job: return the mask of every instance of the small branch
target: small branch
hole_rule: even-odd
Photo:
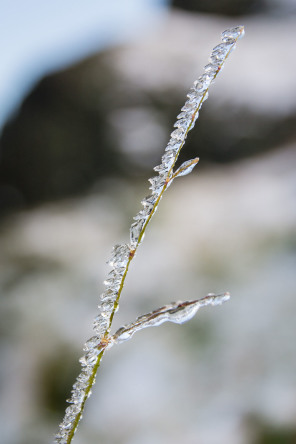
[[[198,161],[198,159],[187,161],[174,173],[173,169],[186,139],[188,132],[193,128],[201,107],[208,96],[208,89],[223,67],[226,60],[231,52],[235,48],[237,40],[243,36],[245,29],[241,26],[226,30],[222,34],[222,42],[213,49],[208,63],[205,67],[204,73],[195,81],[187,96],[188,98],[179,115],[175,124],[175,130],[171,133],[171,137],[163,155],[161,164],[154,168],[158,175],[149,179],[151,194],[141,201],[143,207],[135,217],[130,229],[130,244],[119,244],[114,246],[111,258],[108,263],[113,268],[104,282],[106,289],[101,296],[100,312],[96,317],[93,324],[95,335],[86,342],[84,348],[86,354],[80,358],[82,369],[73,387],[71,396],[68,401],[71,405],[67,409],[54,441],[58,444],[70,444],[82,415],[86,401],[91,393],[91,389],[95,382],[96,374],[104,353],[111,341],[110,330],[115,313],[118,309],[119,301],[129,267],[131,262],[135,256],[137,249],[144,237],[147,226],[152,218],[165,191],[175,178],[189,173]],[[195,314],[201,303],[197,301],[193,301],[164,307],[151,314],[147,315],[144,321],[139,321],[129,327],[132,334],[140,327],[144,328],[149,326],[149,315],[151,316],[152,326],[155,319],[159,322],[172,321],[180,315],[180,319],[186,319],[186,312]],[[214,296],[208,296],[200,301],[215,302]],[[117,334],[118,343],[121,336]],[[228,297],[225,293],[222,298]]]
[[[189,301],[181,302],[177,302],[164,306],[149,313],[141,316],[132,323],[124,326],[117,330],[115,334],[111,337],[110,344],[111,345],[123,342],[130,339],[136,332],[148,327],[153,327],[158,326],[165,322],[171,322],[179,324],[183,324],[192,318],[200,308],[209,305],[220,305],[230,299],[230,294],[227,292],[219,295],[209,294],[205,298]]]

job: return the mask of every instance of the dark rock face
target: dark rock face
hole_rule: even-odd
[[[217,14],[229,16],[238,16],[250,14],[255,14],[264,11],[268,8],[267,2],[263,0],[213,0],[209,1],[205,0],[173,0],[172,3],[173,6],[186,10],[191,11],[201,12],[213,14]]]
[[[2,214],[15,209],[37,204],[41,202],[79,195],[88,191],[103,178],[113,176],[133,178],[143,175],[147,178],[160,159],[177,114],[184,101],[185,92],[189,85],[180,80],[180,64],[187,70],[189,60],[196,56],[196,47],[193,54],[177,51],[175,43],[170,41],[171,53],[154,38],[141,43],[135,42],[128,46],[109,50],[64,71],[43,79],[25,100],[18,114],[4,129],[0,143],[1,154],[0,169],[0,206]],[[232,162],[279,146],[295,137],[296,114],[269,114],[256,108],[235,104],[232,90],[225,93],[225,98],[217,101],[214,93],[201,111],[197,129],[190,133],[185,149],[181,154],[180,162],[199,155],[203,164]],[[179,26],[195,29],[195,18],[190,14],[179,17],[176,12],[163,31],[164,35],[174,39],[174,30]],[[189,34],[185,42],[193,37]],[[144,126],[146,131],[138,132]],[[152,76],[153,82],[147,82]]]
[[[80,70],[79,67],[44,79],[40,83],[24,102],[18,116],[5,127],[1,142],[1,153],[0,178],[2,189],[2,201],[9,200],[8,195],[15,196],[15,203],[23,201],[30,204],[42,201],[76,194],[85,191],[98,178],[110,173],[110,169],[116,170],[120,163],[120,156],[114,152],[104,124],[103,110],[100,106],[100,95],[97,96],[97,106],[93,105],[87,98],[87,92],[84,92],[83,83],[85,79]],[[77,75],[77,85],[73,85],[70,80],[73,75]]]

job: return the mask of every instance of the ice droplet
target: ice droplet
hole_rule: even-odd
[[[144,209],[140,210],[138,214],[137,212],[137,215],[132,218],[135,220],[139,220],[143,219],[145,222],[151,213],[151,209],[147,208]]]
[[[72,390],[72,395],[68,402],[74,404],[81,404],[83,401],[85,394],[84,390]]]
[[[224,59],[227,53],[228,53],[232,46],[232,43],[228,43],[224,42],[215,47],[213,50],[211,54],[222,60]]]
[[[92,369],[87,367],[84,367],[79,375],[76,380],[82,383],[87,385],[88,383],[89,377],[90,377],[92,373]]]
[[[244,27],[242,26],[239,26],[225,30],[221,35],[222,39],[223,42],[227,42],[232,39],[235,40],[236,40],[243,37],[245,32],[244,31]]]
[[[160,175],[162,176],[156,176],[152,178],[148,179],[151,184],[152,185],[148,188],[151,189],[153,194],[159,194],[164,186],[166,182],[166,176]]]
[[[142,205],[146,208],[150,208],[152,209],[157,200],[157,196],[153,195],[149,195],[141,201]]]
[[[93,328],[94,330],[99,336],[104,334],[107,329],[109,324],[108,319],[104,318],[106,317],[99,315],[95,317],[93,324]]]
[[[205,69],[205,72],[210,74],[211,75],[215,75],[219,67],[219,64],[214,64],[210,63],[206,65],[204,69]]]
[[[183,141],[175,140],[177,139],[172,138],[169,142],[165,149],[165,152],[171,151],[175,156],[177,153],[180,149],[183,143]]]
[[[104,292],[102,293],[100,297],[102,302],[109,301],[111,300],[112,301],[116,299],[117,293],[117,292],[110,288],[109,288]]]
[[[134,248],[137,244],[141,233],[145,223],[146,222],[142,219],[140,219],[131,225],[130,230],[130,237],[131,247]]]
[[[175,154],[173,150],[168,150],[162,157],[162,163],[168,167],[169,169],[174,164],[175,160]]]
[[[78,411],[80,410],[78,406],[76,405],[72,405],[68,407],[67,407],[65,412],[67,416],[68,415],[75,415],[80,412]]]
[[[153,168],[154,171],[159,172],[160,175],[164,175],[167,174],[168,170],[168,169],[165,165],[161,164],[156,166]]]
[[[76,380],[76,381],[73,385],[73,389],[76,390],[84,390],[87,386],[88,385],[84,382]]]
[[[188,119],[183,118],[185,119],[180,119],[175,122],[174,127],[179,128],[181,128],[185,130],[186,131],[188,127]]]
[[[67,444],[68,434],[64,433],[63,435],[62,430],[57,434],[55,436],[55,443],[58,444]]]
[[[99,350],[97,349],[92,349],[85,355],[80,358],[79,361],[80,362],[82,366],[93,366],[95,363],[97,359],[98,353],[99,355]]]
[[[187,112],[194,112],[197,106],[196,103],[191,100],[187,100],[189,101],[186,101],[184,106],[181,109],[182,111]]]
[[[194,86],[196,90],[198,93],[202,93],[207,90],[211,82],[212,78],[208,73],[206,73],[199,77],[197,81],[194,82]]]
[[[130,250],[128,245],[126,244],[118,244],[113,247],[113,249],[112,254],[110,259],[108,262],[108,264],[116,268],[117,267],[123,267],[127,264]]]
[[[185,120],[189,121],[191,120],[192,112],[187,112],[183,111],[176,117],[179,119],[187,119]]]
[[[101,310],[101,315],[104,317],[110,316],[110,315],[112,312],[114,305],[114,300],[109,300],[102,302],[99,306],[99,307]]]
[[[185,136],[186,130],[184,128],[180,127],[178,129],[174,130],[171,134],[171,138],[178,140],[183,140],[184,136]]]
[[[88,339],[84,345],[83,350],[85,351],[89,351],[95,348],[100,344],[101,338],[102,337],[95,335],[97,336],[93,336],[89,339]]]
[[[108,275],[107,278],[103,283],[110,289],[115,292],[117,292],[120,286],[122,278],[121,274],[117,272],[117,269],[113,269]]]
[[[72,423],[73,421],[69,419],[66,416],[63,421],[60,425],[60,428],[63,429],[70,429],[72,427]]]

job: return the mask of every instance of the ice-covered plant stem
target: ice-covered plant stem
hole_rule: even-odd
[[[99,308],[99,313],[94,320],[93,327],[95,334],[84,345],[85,354],[80,359],[82,369],[73,386],[72,393],[63,420],[55,437],[55,442],[59,444],[70,444],[82,415],[86,401],[90,395],[102,357],[106,350],[113,345],[129,338],[138,330],[151,326],[156,326],[166,321],[182,323],[194,316],[198,309],[205,305],[217,305],[229,299],[229,293],[218,295],[210,294],[202,299],[184,302],[179,302],[165,306],[139,318],[134,322],[121,328],[111,337],[110,331],[114,315],[118,309],[119,301],[129,266],[134,257],[138,247],[142,241],[148,224],[156,211],[159,203],[165,191],[176,178],[190,173],[198,162],[198,158],[184,162],[175,172],[174,167],[189,131],[193,128],[201,106],[208,96],[208,89],[221,70],[227,58],[236,45],[237,40],[243,36],[245,30],[241,25],[222,32],[222,41],[213,49],[208,64],[204,67],[204,72],[194,83],[187,96],[188,97],[174,125],[175,129],[172,133],[164,154],[159,165],[153,169],[158,174],[149,179],[151,194],[142,200],[142,208],[135,217],[130,229],[130,242],[114,246],[109,263],[112,269],[104,282],[106,288],[101,297]]]

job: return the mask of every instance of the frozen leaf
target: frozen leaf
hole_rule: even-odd
[[[186,175],[190,173],[199,161],[199,158],[195,158],[195,159],[190,160],[183,163],[176,171],[173,175],[173,179],[174,178]]]
[[[201,307],[208,305],[219,305],[230,299],[230,293],[224,293],[219,295],[211,294],[201,299],[191,301],[179,302],[173,303],[162,307],[138,318],[135,322],[121,327],[112,337],[113,343],[119,343],[130,339],[134,333],[147,327],[158,326],[165,322],[171,322],[181,324],[191,319]]]

